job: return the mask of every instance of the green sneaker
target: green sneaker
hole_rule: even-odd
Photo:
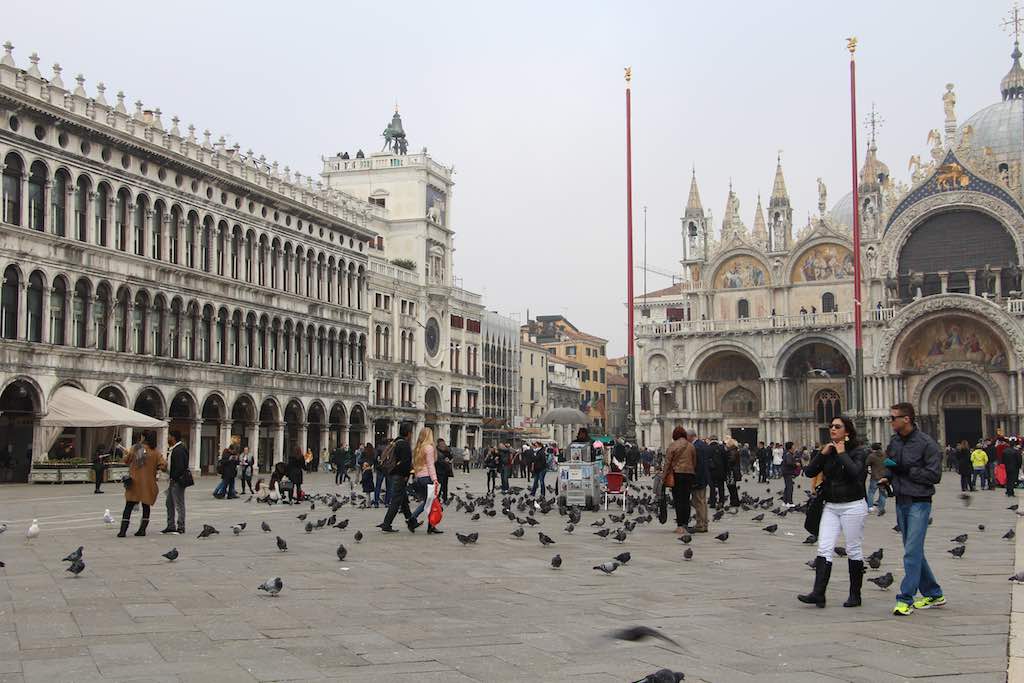
[[[946,604],[946,599],[941,595],[937,597],[924,597],[914,602],[912,606],[916,609],[927,609],[941,607]]]
[[[892,611],[893,615],[902,616],[909,616],[914,610],[913,606],[907,603],[903,602],[897,602],[895,606]]]

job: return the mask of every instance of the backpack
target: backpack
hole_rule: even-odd
[[[557,457],[552,453],[547,454],[547,460],[546,465],[547,469],[553,471],[557,469]]]
[[[396,440],[389,444],[382,453],[379,459],[378,464],[379,467],[385,474],[390,475],[396,466],[397,462],[395,451]]]

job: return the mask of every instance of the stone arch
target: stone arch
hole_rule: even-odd
[[[669,364],[667,356],[660,350],[650,352],[647,361],[647,366],[648,370],[647,377],[647,382],[651,384],[663,383],[669,381]]]
[[[367,427],[367,421],[365,409],[360,403],[354,404],[349,412],[349,443],[353,446],[364,443],[364,437]]]
[[[0,482],[28,482],[32,461],[40,458],[39,452],[45,444],[37,444],[35,438],[37,434],[36,426],[45,406],[44,394],[40,386],[34,379],[24,376],[15,376],[8,381],[0,392],[0,451],[9,457],[4,467],[0,469]]]
[[[810,344],[820,344],[833,347],[845,360],[848,367],[846,375],[850,374],[849,369],[854,368],[854,353],[841,339],[834,335],[826,332],[814,332],[816,333],[796,336],[784,343],[776,353],[777,360],[775,369],[776,377],[786,376],[786,367],[797,353]]]
[[[167,415],[167,402],[161,390],[154,386],[145,386],[137,393],[133,403],[133,409],[137,412],[141,412],[157,419],[164,419]],[[145,412],[150,409],[153,412]]]
[[[784,284],[798,284],[828,282],[839,282],[852,281],[852,243],[844,238],[834,235],[820,235],[803,244],[786,259],[783,270]],[[802,268],[806,263],[806,259],[816,255],[822,247],[830,246],[844,250],[849,256],[849,273],[845,274],[844,259],[838,264],[843,272],[842,277],[827,277],[808,279],[802,272]],[[799,280],[797,277],[798,269],[801,269]]]
[[[749,258],[761,266],[763,279],[759,284],[744,285],[736,288],[741,289],[766,286],[770,283],[772,275],[770,265],[761,254],[752,248],[740,247],[741,248],[730,249],[713,260],[709,266],[702,271],[703,286],[710,289],[715,289],[720,273],[724,267],[735,259]]]
[[[742,342],[734,340],[725,340],[708,346],[694,356],[690,363],[684,376],[689,377],[696,377],[701,366],[712,356],[723,351],[733,351],[749,360],[755,367],[762,378],[768,377],[766,369],[755,351]]]
[[[880,270],[897,276],[899,256],[913,232],[929,218],[953,210],[974,210],[993,218],[1000,223],[1013,239],[1017,254],[1018,266],[1024,265],[1024,238],[1018,230],[1012,227],[1020,224],[1020,214],[1019,209],[991,195],[972,191],[949,191],[931,195],[913,204],[901,212],[886,226],[879,256]]]
[[[40,384],[32,377],[25,375],[15,375],[0,385],[0,395],[5,394],[8,390],[16,385],[20,386],[24,386],[25,390],[33,405],[33,409],[38,416],[46,413],[46,407],[48,400]],[[18,398],[25,398],[22,395]]]
[[[343,402],[339,401],[335,401],[332,405],[328,414],[329,438],[330,448],[335,448],[347,445],[347,430],[348,422],[347,411]]]
[[[128,402],[127,393],[120,384],[111,382],[101,386],[96,395],[101,398],[115,403],[124,407],[128,407]]]
[[[984,368],[967,364],[958,364],[936,368],[919,382],[912,396],[915,405],[918,409],[917,421],[921,428],[928,433],[934,435],[939,443],[944,445],[952,441],[959,441],[965,435],[950,433],[957,431],[948,411],[967,408],[968,412],[975,412],[972,433],[969,439],[971,445],[979,438],[995,433],[998,416],[1007,413],[1007,401],[998,385]],[[966,390],[976,390],[978,401],[968,406],[954,405],[949,402],[950,395]]]
[[[900,309],[895,317],[888,325],[877,348],[874,361],[876,372],[900,373],[902,369],[898,365],[899,352],[914,330],[932,320],[953,314],[971,318],[987,326],[1007,351],[1006,368],[1011,371],[1019,369],[1024,355],[1024,332],[1016,321],[1003,309],[993,302],[980,297],[961,294],[944,294],[922,298]]]

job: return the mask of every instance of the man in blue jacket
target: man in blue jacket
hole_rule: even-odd
[[[896,514],[904,545],[904,574],[893,615],[908,616],[916,609],[926,609],[944,606],[946,602],[941,589],[924,555],[924,543],[930,517],[935,486],[941,479],[941,452],[935,441],[916,427],[914,407],[909,403],[898,403],[890,407],[890,423],[894,433],[888,446],[884,463],[891,473],[891,479],[880,479],[879,486],[889,481],[896,499]],[[914,601],[919,589],[923,597]]]

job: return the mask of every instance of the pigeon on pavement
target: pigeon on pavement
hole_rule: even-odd
[[[778,528],[778,524],[772,524],[763,528],[762,530],[769,533],[770,534],[774,534],[777,530]]]
[[[968,539],[968,534],[964,533],[955,537],[950,541],[959,544],[964,544]]]
[[[509,535],[511,535],[517,538],[521,538],[523,537],[525,533],[524,528],[520,526]]]
[[[215,534],[219,534],[219,531],[212,526],[204,523],[202,531],[201,531],[197,538],[206,538],[210,536]]]
[[[693,539],[692,535],[688,533],[685,533],[680,536],[678,540],[685,544],[689,544]]]
[[[557,554],[551,558],[550,564],[553,569],[559,569],[562,564],[562,560],[561,555]]]
[[[538,532],[538,537],[540,542],[543,546],[547,546],[555,543],[555,541],[546,535],[542,532]]]
[[[1015,530],[1012,529],[1002,536],[1002,538],[1008,540],[1012,540],[1015,536]]]
[[[653,673],[649,674],[643,678],[633,683],[679,683],[685,679],[685,675],[681,672],[675,672],[668,669],[661,669]]]
[[[268,523],[265,521],[261,521],[261,530],[266,533],[270,533],[272,530]]]
[[[70,564],[66,571],[70,572],[77,577],[85,568],[85,562],[80,558]]]
[[[339,544],[336,552],[338,557],[339,561],[344,561],[345,557],[346,557],[348,552],[346,548],[343,544]]]
[[[889,588],[894,583],[894,578],[891,572],[887,572],[886,574],[878,577],[869,578],[868,581],[877,585],[880,589],[885,590]]]
[[[1008,578],[1011,581],[1024,582],[1024,571],[1021,571]]]
[[[817,538],[815,535],[811,534],[806,537],[802,543],[803,544],[816,544],[817,542]]]
[[[597,535],[603,538],[605,538],[611,533],[610,529],[605,528],[593,533],[595,535]]]
[[[724,542],[728,540],[730,533],[727,531],[715,536],[715,539],[720,541],[724,543]]]
[[[82,559],[83,553],[83,546],[79,546],[77,549],[65,557],[62,561],[67,562],[75,562]]]
[[[357,530],[354,535],[354,541],[357,543],[361,542],[363,538],[363,536],[362,532]]]
[[[272,596],[277,596],[283,587],[283,580],[279,577],[269,579],[259,586],[258,589],[265,591]]]
[[[947,551],[952,555],[957,558],[961,558],[964,554],[967,546],[961,545],[951,549]]]
[[[623,565],[627,564],[631,558],[631,553],[627,552],[623,552],[613,558]]]
[[[174,562],[179,556],[179,552],[176,547],[161,555],[168,560]]]
[[[475,544],[479,536],[478,532],[473,532],[467,535],[456,532],[456,537],[461,544],[464,545]]]
[[[287,544],[285,540],[278,535],[276,538],[276,543],[279,550],[283,551],[287,551]]]
[[[683,556],[684,560],[688,561],[692,559],[693,555],[693,549],[688,547],[684,550]]]
[[[616,561],[608,561],[610,562],[605,562],[593,567],[594,570],[599,570],[606,574],[612,574],[620,565],[620,563]]]

